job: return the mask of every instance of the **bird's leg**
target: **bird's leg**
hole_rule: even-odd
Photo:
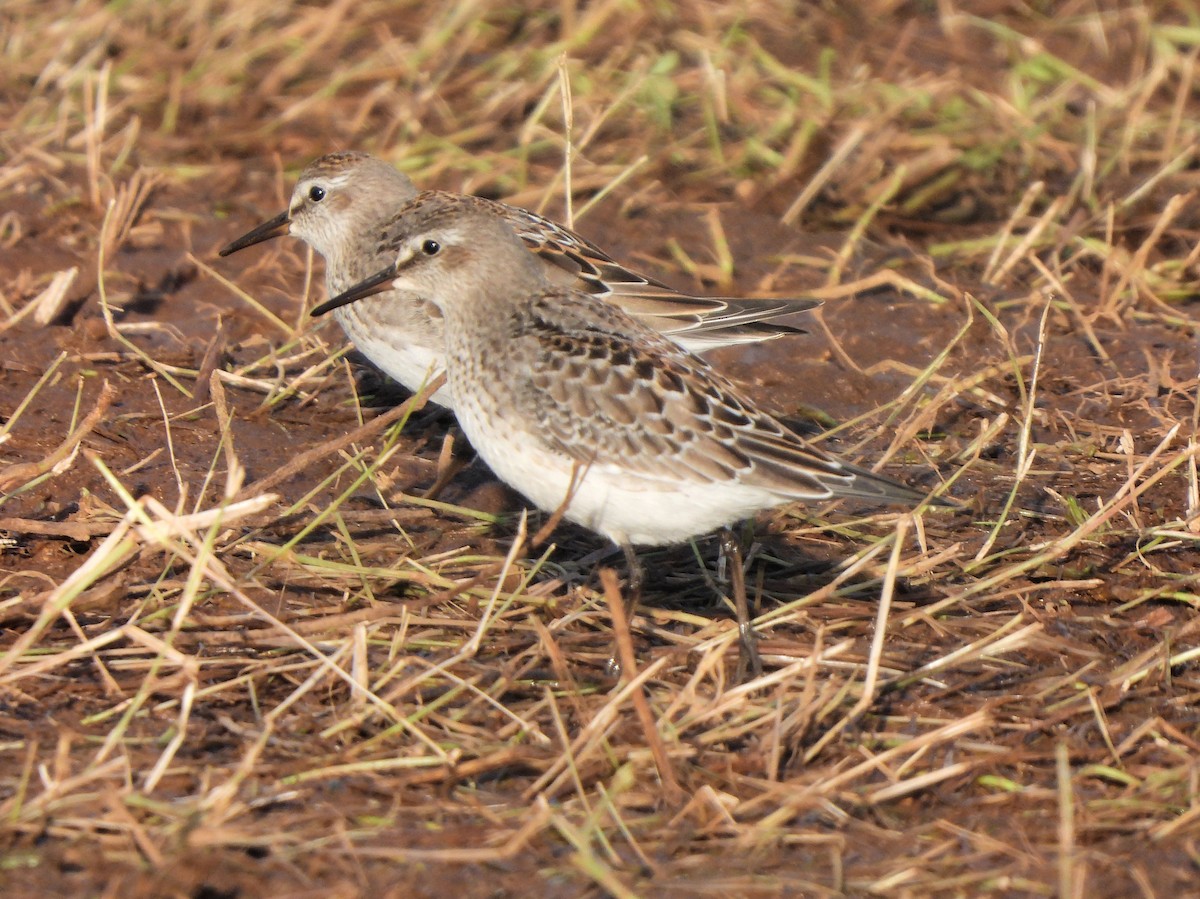
[[[721,549],[725,556],[730,570],[730,583],[734,597],[734,601],[741,647],[737,676],[738,681],[744,680],[747,667],[754,677],[762,676],[763,668],[757,645],[757,637],[751,625],[746,591],[742,556],[740,542],[730,528],[722,528],[720,532]]]
[[[645,572],[633,546],[627,543],[620,543],[621,548],[625,557],[628,573],[628,578],[623,597],[626,621],[631,622],[636,607],[640,601]],[[619,649],[616,644],[614,636],[613,652],[606,666],[608,674],[613,677],[619,677],[621,673],[621,665],[619,659]]]
[[[641,594],[644,582],[645,571],[632,545],[625,543],[620,546],[624,554],[629,576],[626,591],[626,608],[630,616],[641,599]]]

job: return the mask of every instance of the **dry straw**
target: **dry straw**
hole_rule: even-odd
[[[13,2],[0,11],[0,312],[0,529],[0,814],[4,879],[41,893],[192,895],[443,893],[464,888],[462,865],[496,893],[595,895],[1182,895],[1193,889],[1197,812],[1197,410],[1194,90],[1200,33],[1182,7],[1133,3],[999,8],[977,17],[965,4],[840,8],[761,2],[483,4]],[[897,474],[949,481],[970,512],[954,515],[797,506],[746,528],[747,576],[766,672],[736,681],[737,638],[709,545],[652,552],[649,601],[625,621],[602,547],[568,527],[531,552],[524,537],[541,526],[470,495],[478,470],[455,476],[441,499],[420,496],[444,471],[445,420],[417,409],[424,395],[382,413],[346,363],[338,335],[307,323],[311,260],[283,241],[233,269],[211,252],[278,203],[302,163],[351,145],[391,158],[424,185],[483,193],[547,211],[681,286],[824,297],[823,317],[780,358],[727,355],[718,360],[766,400],[837,426],[819,439]],[[626,666],[619,683],[603,674],[614,631]]]

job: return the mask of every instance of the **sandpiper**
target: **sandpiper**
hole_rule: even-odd
[[[801,330],[773,320],[813,308],[820,302],[812,299],[748,299],[691,296],[616,263],[607,253],[574,232],[533,212],[482,198],[445,195],[492,214],[507,225],[541,261],[543,276],[563,287],[566,301],[578,291],[613,303],[692,350],[703,351],[721,346],[772,339]],[[332,297],[394,261],[405,229],[396,212],[419,193],[409,178],[386,162],[364,153],[334,153],[315,160],[301,174],[285,211],[220,249],[221,257],[288,232],[304,240],[325,259],[327,292]],[[370,301],[339,309],[334,315],[357,348],[387,374],[414,391],[441,367],[443,348],[441,316],[429,298],[406,289],[390,288]],[[443,389],[433,399],[449,405],[449,393]]]
[[[497,475],[546,512],[562,511],[566,518],[607,537],[623,548],[630,570],[633,602],[642,578],[633,545],[664,545],[685,541],[788,502],[846,496],[916,504],[926,495],[814,448],[762,410],[707,363],[610,302],[582,291],[552,283],[542,265],[492,207],[444,193],[423,193],[398,212],[391,230],[398,255],[390,266],[314,309],[314,315],[348,307],[382,290],[424,296],[443,317],[447,383],[459,424],[476,450]],[[743,591],[735,597],[744,646],[752,665],[759,669]]]

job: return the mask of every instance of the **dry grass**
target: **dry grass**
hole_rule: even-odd
[[[0,340],[5,343],[0,391],[0,814],[5,878],[29,891],[122,895],[438,894],[665,895],[1180,895],[1200,864],[1197,577],[1196,167],[1199,24],[1187,4],[1062,4],[1047,18],[1014,3],[978,10],[871,3],[858,14],[782,3],[550,4],[522,11],[483,4],[12,2],[0,9]],[[419,498],[440,470],[445,421],[406,407],[375,415],[331,333],[312,328],[301,303],[320,293],[309,258],[293,244],[248,253],[240,271],[213,260],[213,249],[283,203],[291,173],[320,152],[353,145],[390,157],[425,184],[499,196],[567,218],[638,264],[722,290],[816,294],[829,300],[802,348],[720,357],[772,404],[843,422],[825,438],[855,457],[911,463],[903,477],[935,470],[971,513],[864,513],[852,508],[793,508],[746,529],[766,674],[736,683],[737,630],[714,596],[724,582],[713,543],[652,552],[651,598],[630,623],[614,612],[599,542],[562,527],[556,544],[513,552],[537,526],[493,505],[470,478],[444,503]],[[614,628],[628,664],[619,684],[603,676]]]

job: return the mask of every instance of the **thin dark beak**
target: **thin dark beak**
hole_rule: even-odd
[[[397,274],[397,265],[394,264],[351,287],[347,290],[312,309],[310,315],[314,317],[323,315],[335,309],[390,289],[393,281]]]
[[[255,228],[219,250],[219,256],[224,257],[250,246],[289,233],[291,222],[289,209]]]

